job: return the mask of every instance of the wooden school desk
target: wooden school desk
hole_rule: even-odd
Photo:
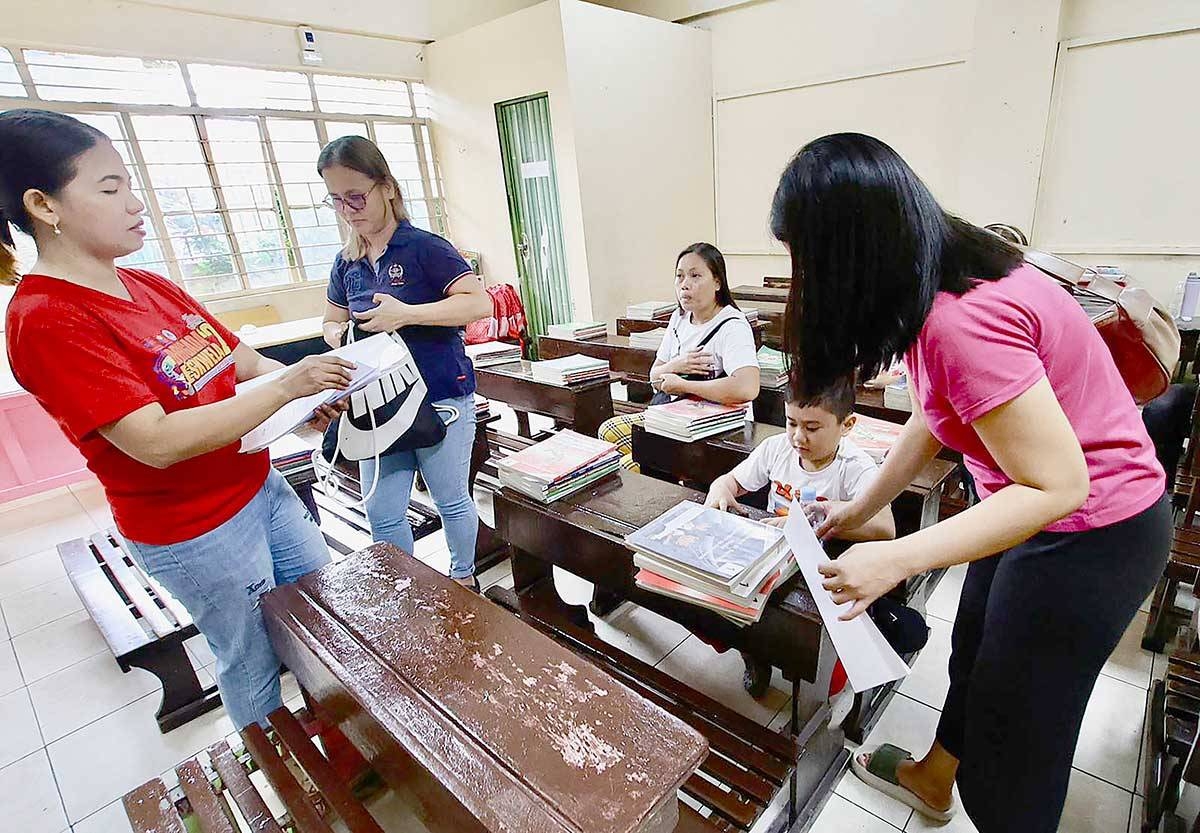
[[[322,335],[322,315],[303,319],[254,327],[245,331],[238,330],[235,334],[247,344],[268,357],[290,365],[309,355],[324,353],[330,349]]]
[[[614,416],[610,388],[613,377],[567,386],[561,386],[534,380],[529,362],[521,361],[475,369],[477,391],[490,400],[504,402],[517,412],[522,435],[529,436],[528,413],[535,413],[548,416],[582,434],[594,437],[602,421]]]
[[[498,534],[512,544],[513,591],[493,586],[486,595],[517,612],[561,642],[591,654],[597,662],[651,700],[684,708],[716,749],[746,768],[715,765],[710,774],[730,789],[725,790],[697,784],[691,795],[738,830],[748,830],[767,809],[783,786],[795,790],[797,817],[802,818],[827,794],[846,759],[841,730],[829,730],[827,694],[835,656],[813,600],[798,574],[775,592],[760,622],[742,628],[710,610],[640,589],[635,585],[633,554],[624,544],[625,536],[684,499],[704,500],[700,492],[623,470],[578,493],[547,505],[505,487],[493,497]],[[644,606],[730,648],[744,650],[782,670],[793,683],[792,739],[774,733],[596,638],[584,608],[567,605],[555,591],[552,568],[556,566],[594,583],[599,589]],[[785,741],[798,745],[789,752]]]
[[[883,406],[883,389],[872,389],[859,386],[856,391],[854,412],[895,423],[902,424],[908,420],[912,412]],[[766,424],[784,426],[785,420],[786,388],[774,389],[763,387],[753,403],[755,420]]]
[[[703,735],[559,643],[388,544],[377,544],[263,596],[262,608],[273,646],[304,689],[313,718],[344,736],[432,833],[495,833],[521,830],[530,833],[666,833],[712,829],[678,802],[678,791],[710,755]],[[293,740],[283,733],[283,741],[295,751]],[[321,773],[308,771],[319,786]]]
[[[609,361],[610,369],[647,382],[656,354],[655,349],[634,347],[630,346],[628,338],[624,336],[607,335],[596,339],[576,339],[556,338],[543,335],[538,338],[539,357],[544,360],[558,358],[569,355],[580,354]]]
[[[652,320],[617,317],[616,322],[616,332],[618,336],[627,336],[637,332],[645,332],[659,328],[665,328],[669,321],[665,319],[656,319]],[[767,322],[760,320],[756,320],[751,325],[756,349],[761,348],[765,334],[768,328]]]

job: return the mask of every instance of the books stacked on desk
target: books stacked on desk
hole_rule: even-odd
[[[796,572],[797,566],[781,529],[689,501],[684,501],[626,537],[626,545],[634,550],[634,564],[639,568],[634,581],[643,589],[708,608],[739,624],[749,624],[759,621],[772,591]]]
[[[602,337],[606,335],[607,329],[605,322],[568,322],[566,323],[549,325],[547,329],[547,335],[554,338],[573,339],[589,339]]]
[[[632,347],[657,350],[662,343],[667,331],[665,327],[657,327],[641,332],[634,332],[629,335],[629,345]]]
[[[537,381],[562,386],[600,379],[607,379],[609,375],[609,361],[577,354],[573,354],[556,359],[534,362],[530,365],[533,378]]]
[[[686,398],[665,404],[648,406],[645,410],[644,426],[646,431],[686,442],[693,441],[742,427],[747,411],[747,405],[726,405],[695,399]]]
[[[646,320],[668,320],[678,304],[674,301],[648,301],[627,305],[626,317],[631,319]]]
[[[475,414],[477,422],[478,421],[490,416],[490,401],[486,398],[476,393],[474,397]]]
[[[776,390],[784,388],[787,383],[788,375],[784,355],[779,351],[764,345],[758,351],[756,355],[760,372],[760,387]]]
[[[909,393],[907,377],[904,377],[884,387],[883,402],[884,407],[896,410],[911,411],[912,405]]]
[[[513,454],[498,462],[497,466],[501,483],[544,503],[549,503],[570,495],[608,475],[616,472],[620,464],[620,453],[615,445],[568,430],[562,430],[547,439]]]
[[[759,311],[755,308],[742,308],[741,311],[748,323],[752,325],[758,321],[759,317]]]
[[[521,349],[519,345],[496,341],[477,344],[467,344],[465,349],[475,368],[481,368],[518,361],[521,359]]]
[[[849,438],[864,451],[871,456],[876,463],[880,463],[897,441],[903,425],[859,414],[861,415],[856,415],[856,421]]]

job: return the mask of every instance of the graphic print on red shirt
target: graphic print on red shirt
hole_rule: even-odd
[[[270,466],[268,453],[240,454],[238,443],[159,469],[134,460],[103,437],[98,430],[149,404],[158,403],[167,414],[232,398],[237,380],[233,353],[239,343],[236,336],[205,311],[202,305],[165,278],[140,270],[118,269],[131,301],[51,277],[31,274],[23,277],[8,307],[6,335],[10,364],[17,380],[57,422],[103,485],[118,528],[129,539],[150,545],[182,542],[211,531],[241,510],[261,488]]]

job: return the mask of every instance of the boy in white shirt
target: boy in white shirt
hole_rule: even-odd
[[[838,503],[850,501],[866,489],[878,475],[878,468],[872,458],[848,437],[856,421],[853,411],[855,394],[853,380],[845,379],[813,397],[799,397],[790,389],[785,407],[786,421],[784,433],[767,439],[733,470],[715,480],[708,491],[706,505],[744,514],[737,498],[769,485],[767,509],[776,516],[766,522],[782,526],[793,501],[799,501],[805,486],[814,488],[817,503],[803,507],[810,518],[821,517]],[[895,537],[895,524],[890,507],[885,507],[871,520],[844,536],[847,541],[885,540]],[[770,681],[771,667],[743,653],[746,664],[744,686],[755,698],[765,694]]]

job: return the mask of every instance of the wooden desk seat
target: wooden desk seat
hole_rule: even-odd
[[[159,583],[142,571],[129,555],[115,529],[58,545],[58,551],[68,577],[84,606],[104,637],[121,670],[126,673],[133,667],[145,669],[156,676],[163,685],[163,695],[156,717],[160,730],[165,733],[220,705],[216,686],[202,686],[186,653],[184,641],[199,634],[190,614]]]
[[[1150,612],[1141,643],[1143,648],[1158,653],[1164,650],[1174,629],[1192,614],[1175,605],[1176,594],[1180,585],[1196,585],[1200,575],[1200,527],[1194,526],[1197,513],[1200,509],[1200,495],[1193,485],[1181,517],[1174,528],[1171,549],[1163,575],[1156,586],[1152,599]]]
[[[392,788],[414,797],[421,821],[434,833],[520,830],[529,833],[670,833],[679,822],[677,791],[709,753],[702,735],[501,609],[385,543],[381,543],[263,596],[262,605],[273,646],[307,692],[315,720],[341,730]]]

